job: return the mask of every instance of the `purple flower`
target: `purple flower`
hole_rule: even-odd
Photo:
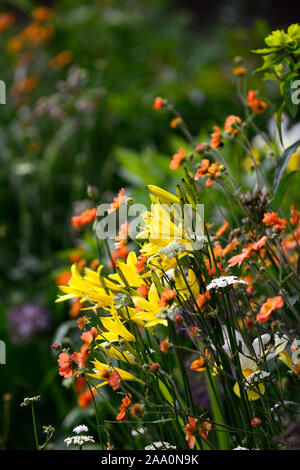
[[[35,334],[40,331],[47,330],[50,326],[50,312],[43,306],[30,302],[16,305],[7,310],[6,315],[8,328],[12,342],[16,344],[31,342]]]

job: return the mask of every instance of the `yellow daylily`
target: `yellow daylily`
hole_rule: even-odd
[[[127,329],[124,325],[124,320],[123,322],[117,313],[114,308],[112,311],[112,316],[106,317],[101,317],[101,322],[103,326],[106,331],[102,331],[97,337],[98,340],[104,339],[109,342],[116,342],[120,340],[120,339],[124,339],[129,342],[136,341],[134,337]]]
[[[181,274],[175,271],[175,276],[174,278],[176,289],[184,300],[190,297],[190,289],[195,299],[199,296],[200,290],[198,280],[196,275],[192,269],[189,269],[188,274],[188,280],[189,288],[187,287],[186,282],[183,278]]]
[[[144,282],[142,277],[137,273],[135,265],[138,261],[135,251],[131,251],[128,256],[126,262],[118,262],[117,265],[118,269],[121,271],[121,275],[127,280],[129,287],[137,288],[141,287]],[[118,283],[124,288],[125,287],[124,282],[122,278],[117,272],[113,274],[109,275],[109,278]]]
[[[157,291],[156,287],[154,283],[152,283],[148,294],[148,301],[144,297],[138,296],[133,296],[132,299],[136,307],[142,310],[135,313],[132,317],[132,321],[137,321],[142,320],[146,322],[146,327],[149,328],[158,324],[168,325],[168,321],[166,319],[158,318],[157,315],[161,313],[161,309],[158,303],[160,298]]]
[[[136,381],[141,383],[145,383],[144,382],[136,377],[132,374],[128,372],[118,368],[109,366],[109,365],[102,363],[97,360],[91,362],[94,364],[94,374],[87,374],[90,376],[97,379],[102,380],[102,382],[96,386],[96,388],[101,387],[108,384],[107,374],[114,372],[117,372],[122,380],[127,381]]]
[[[91,278],[91,270],[87,269],[84,271],[87,273],[87,277],[82,277],[78,269],[76,264],[73,264],[71,268],[72,276],[67,286],[58,286],[67,295],[60,296],[55,302],[59,302],[67,300],[73,298],[80,298],[82,303],[88,301],[97,307],[107,308],[114,303],[112,295],[108,295],[102,286],[100,280],[96,283],[94,278]]]
[[[151,200],[155,202],[166,203],[176,204],[180,204],[180,199],[176,196],[154,185],[148,185],[146,186],[150,193]]]

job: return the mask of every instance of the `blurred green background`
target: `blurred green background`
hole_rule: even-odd
[[[223,1],[207,2],[159,0],[66,0],[43,2],[44,6],[53,7],[56,15],[42,23],[49,37],[45,37],[28,25],[37,24],[30,14],[41,2],[18,0],[1,2],[0,14],[13,10],[16,21],[7,28],[0,27],[1,56],[0,61],[1,78],[7,86],[7,104],[0,107],[0,339],[6,342],[6,365],[0,365],[0,425],[1,447],[11,449],[27,449],[33,446],[30,411],[19,407],[23,397],[40,394],[44,397],[39,407],[39,424],[52,424],[58,428],[57,447],[67,428],[87,411],[78,409],[73,391],[63,388],[57,373],[56,359],[50,348],[59,326],[64,322],[70,322],[67,305],[53,304],[57,294],[55,278],[68,264],[70,256],[79,244],[89,247],[85,257],[92,259],[95,247],[90,239],[78,240],[79,234],[71,226],[71,216],[90,205],[87,199],[87,184],[98,187],[98,201],[109,202],[123,185],[140,202],[146,202],[145,184],[149,183],[173,189],[179,174],[168,169],[170,158],[182,143],[180,135],[169,127],[170,114],[151,109],[155,96],[165,97],[181,111],[194,135],[207,139],[212,125],[222,123],[228,114],[238,114],[240,105],[232,72],[234,57],[242,56],[249,71],[251,88],[265,90],[260,77],[251,73],[261,62],[250,50],[262,47],[264,37],[275,27],[283,27],[298,20],[294,7],[276,6],[269,1]],[[267,96],[279,100],[278,91],[271,83]],[[24,30],[31,40],[24,41]]]

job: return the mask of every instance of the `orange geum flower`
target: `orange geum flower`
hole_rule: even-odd
[[[77,400],[78,405],[82,408],[88,408],[90,405],[93,397],[92,396],[92,395],[95,396],[97,392],[96,391],[95,389],[92,389],[92,393],[91,393],[89,389],[79,394]]]
[[[70,355],[66,353],[61,353],[58,358],[58,363],[60,367],[59,372],[59,374],[65,378],[69,378],[72,377],[79,368],[83,367],[84,363],[84,359],[82,354],[80,353],[75,352],[71,355]]]
[[[241,66],[233,68],[232,73],[236,76],[241,76],[245,75],[247,71],[245,67],[242,67]]]
[[[197,180],[201,177],[209,177],[206,181],[206,186],[209,187],[212,185],[216,177],[219,176],[218,167],[219,166],[218,162],[213,162],[211,165],[209,159],[203,159],[201,162],[201,166],[197,171],[194,177],[195,180]]]
[[[228,230],[229,226],[228,222],[224,219],[223,225],[220,227],[216,233],[216,238],[220,237]]]
[[[126,419],[127,411],[127,410],[131,403],[131,394],[129,394],[123,398],[120,407],[120,411],[117,416],[116,419],[119,421],[123,421]]]
[[[70,278],[71,280],[72,275],[71,271],[67,270],[62,272],[56,277],[55,282],[57,286],[67,286],[69,282]]]
[[[61,52],[54,57],[52,59],[50,63],[52,67],[59,69],[72,62],[73,58],[73,54],[72,51],[68,50],[65,50]]]
[[[167,353],[169,349],[170,346],[169,343],[168,339],[164,339],[166,340],[162,340],[159,346],[159,348],[163,353]]]
[[[15,54],[21,51],[21,50],[23,46],[23,41],[19,34],[15,36],[13,36],[7,43],[6,47],[8,51],[9,52]]]
[[[3,32],[8,29],[15,20],[15,14],[12,12],[8,12],[0,15],[0,33]]]
[[[251,109],[253,111],[258,114],[262,114],[267,108],[267,103],[263,101],[258,98],[256,93],[255,90],[250,90],[248,91],[247,100],[247,104]]]
[[[202,313],[205,311],[205,307],[207,303],[211,298],[209,291],[207,291],[203,294],[200,294],[197,299],[196,301],[199,308]]]
[[[69,317],[73,318],[77,317],[80,313],[82,306],[82,304],[79,298],[77,299],[72,299],[71,301],[71,305],[69,311]],[[59,285],[61,285],[60,283]]]
[[[38,83],[38,79],[35,75],[30,75],[26,77],[26,78],[16,82],[12,85],[12,90],[17,93],[21,94],[22,93],[28,93],[32,91],[36,87]]]
[[[44,21],[52,19],[54,17],[54,13],[53,9],[46,7],[42,6],[35,8],[32,12],[32,16],[35,20],[40,21]]]
[[[284,303],[284,301],[282,297],[281,296],[277,296],[273,298],[268,298],[266,302],[263,303],[258,314],[257,314],[256,318],[259,323],[263,323],[269,320],[270,317],[272,312],[283,307]]]
[[[159,307],[162,308],[169,307],[174,301],[177,295],[175,291],[171,289],[166,289],[162,294],[158,302]]]
[[[208,435],[211,430],[212,426],[211,422],[209,421],[204,421],[199,425],[201,437],[206,440],[208,439]]]
[[[185,160],[186,154],[183,148],[179,148],[179,150],[174,154],[170,163],[170,169],[175,170],[181,167],[183,161]]]
[[[285,231],[286,225],[286,220],[282,218],[279,218],[276,212],[268,212],[264,214],[263,223],[267,226],[271,226],[275,229],[274,230],[281,233]]]
[[[115,239],[116,240],[115,247],[116,249],[120,248],[126,244],[128,238],[130,226],[130,222],[126,221],[125,222],[121,224],[119,232]]]
[[[156,97],[153,104],[153,109],[158,110],[160,110],[164,105],[164,99],[160,97]]]
[[[229,115],[226,119],[225,122],[224,127],[226,131],[230,134],[236,134],[238,133],[238,129],[234,126],[236,125],[240,125],[242,122],[241,118],[238,116],[233,115]]]
[[[141,296],[146,298],[149,292],[149,290],[150,290],[148,285],[146,284],[142,284],[137,290],[137,291]]]
[[[213,149],[216,149],[222,146],[221,137],[221,131],[219,127],[217,126],[213,126],[213,128],[214,132],[209,136],[211,137],[210,144]]]
[[[114,391],[119,389],[120,387],[121,378],[117,371],[113,371],[113,370],[108,369],[104,371],[101,376],[101,379],[105,380],[108,384]]]
[[[118,196],[114,198],[112,204],[111,202],[110,207],[107,212],[110,214],[118,210],[121,205],[127,201],[127,198],[125,194],[125,189],[123,188],[122,187],[118,194]]]
[[[234,265],[238,264],[238,268],[245,260],[245,259],[249,258],[251,254],[251,250],[248,248],[243,248],[241,253],[230,258],[228,262],[228,266],[231,267],[236,266]]]
[[[205,361],[204,357],[202,356],[201,356],[190,364],[190,369],[194,370],[198,372],[202,372],[206,370]]]
[[[178,126],[179,125],[183,122],[181,118],[180,117],[176,117],[172,119],[170,123],[170,127],[173,129],[176,129]]]
[[[130,412],[133,417],[137,418],[137,419],[141,417],[143,413],[143,406],[141,404],[137,403],[131,407],[131,408]]]
[[[146,265],[147,257],[141,256],[141,254],[138,258],[137,264],[136,262],[135,264],[136,272],[139,273],[140,273],[145,269]]]
[[[122,259],[126,261],[129,251],[126,245],[125,245],[123,246],[122,246],[115,251],[111,252],[111,255],[112,261],[109,261],[108,266],[110,269],[114,266],[116,266],[117,262],[118,259]]]
[[[188,417],[188,425],[187,423],[185,427],[186,433],[186,440],[190,449],[194,449],[196,443],[194,433],[196,432],[197,428],[197,424],[198,418]]]
[[[72,223],[73,227],[81,227],[88,224],[92,223],[95,219],[97,215],[96,208],[92,208],[84,211],[78,216],[76,216],[72,217]]]
[[[85,326],[87,322],[87,320],[86,316],[83,316],[79,318],[78,317],[77,322],[79,329],[83,329]]]
[[[290,223],[295,226],[299,224],[300,218],[300,213],[296,210],[296,206],[295,203],[291,205],[290,212],[291,216],[290,219]]]

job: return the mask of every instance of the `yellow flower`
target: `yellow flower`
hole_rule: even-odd
[[[134,337],[127,329],[117,313],[113,308],[112,312],[112,316],[106,317],[101,317],[101,322],[103,326],[106,331],[102,331],[97,337],[98,341],[99,340],[103,339],[111,343],[119,341],[120,339],[124,339],[129,342],[136,341]]]
[[[93,271],[87,268],[85,270],[86,276],[82,277],[79,272],[76,264],[73,264],[71,268],[72,276],[67,286],[59,286],[60,288],[67,295],[60,296],[55,302],[59,302],[67,300],[73,298],[80,298],[82,303],[88,301],[97,307],[107,308],[114,303],[112,295],[108,295],[102,286],[99,279],[99,274],[97,279],[93,276],[91,274]]]
[[[127,282],[130,287],[137,288],[141,287],[144,282],[142,277],[138,274],[136,270],[136,266],[135,266],[138,261],[137,257],[134,251],[131,251],[128,256],[126,262],[118,262],[117,265],[118,269],[121,271],[121,276],[117,273],[109,275],[109,278],[118,283],[123,289],[126,287],[122,278],[126,279]]]
[[[120,375],[121,380],[128,381],[135,381],[139,382],[143,384],[144,382],[136,377],[132,374],[128,372],[118,368],[109,366],[109,365],[102,363],[97,360],[91,362],[94,364],[94,374],[87,374],[90,376],[94,378],[102,380],[102,382],[95,387],[97,388],[106,385],[110,382],[103,377],[108,373],[111,372],[115,372]]]
[[[148,294],[148,301],[144,297],[138,296],[133,296],[132,299],[136,307],[142,310],[138,312],[132,316],[132,320],[134,321],[138,320],[142,320],[146,322],[146,327],[149,328],[158,324],[162,324],[166,326],[168,325],[168,321],[166,319],[158,318],[157,315],[161,313],[161,309],[158,303],[160,298],[154,283],[152,283]]]
[[[249,377],[256,373],[256,372],[260,372],[256,363],[256,362],[240,353],[239,356],[243,375],[246,380],[251,388],[245,386],[245,390],[247,394],[249,401],[254,401],[260,398],[260,395],[263,395],[265,391],[265,386],[261,383],[255,383]],[[237,382],[234,386],[233,390],[236,395],[241,399],[240,384]],[[256,389],[259,393],[255,392]]]
[[[150,197],[153,202],[158,203],[156,202],[163,203],[180,204],[180,199],[176,196],[156,186],[152,185],[148,185],[146,186],[150,193]]]

